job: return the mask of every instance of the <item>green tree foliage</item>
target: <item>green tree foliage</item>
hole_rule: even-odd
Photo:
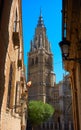
[[[46,120],[52,116],[55,110],[54,109],[52,106],[46,103],[45,104],[41,101],[30,101],[28,107],[28,117],[32,124],[35,125],[36,123],[36,125],[41,123],[42,122],[46,121]]]

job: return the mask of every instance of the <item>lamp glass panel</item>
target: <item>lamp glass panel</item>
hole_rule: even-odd
[[[68,55],[68,48],[69,50],[68,45],[63,45],[62,49],[64,49],[62,51],[64,56],[67,57]]]

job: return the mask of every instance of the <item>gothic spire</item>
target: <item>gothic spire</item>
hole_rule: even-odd
[[[40,8],[40,15],[38,21],[37,27],[44,27],[44,24],[42,14],[42,10]]]

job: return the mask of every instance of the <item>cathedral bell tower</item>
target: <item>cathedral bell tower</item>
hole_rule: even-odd
[[[47,38],[46,33],[46,27],[44,25],[42,14],[40,11],[40,15],[39,17],[37,26],[35,30],[35,32],[34,39],[29,43],[31,44],[30,51],[28,54],[28,73],[27,78],[28,76],[28,81],[31,80],[32,82],[32,84],[28,91],[29,93],[29,100],[42,100],[44,102],[48,101],[47,100],[47,99],[49,92],[48,93],[49,88],[54,86],[55,78],[55,74],[53,72],[53,56],[50,49],[50,44]]]

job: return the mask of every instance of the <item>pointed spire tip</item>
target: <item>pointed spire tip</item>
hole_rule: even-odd
[[[42,16],[42,10],[40,6],[40,16]]]

